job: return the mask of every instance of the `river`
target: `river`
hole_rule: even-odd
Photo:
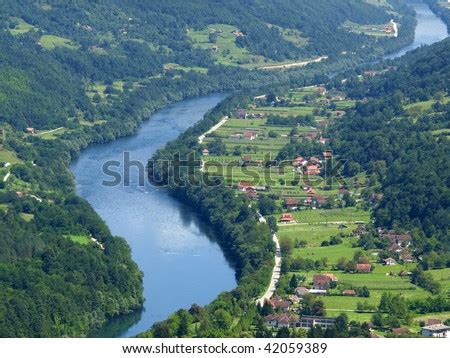
[[[168,107],[152,115],[150,120],[144,122],[138,132],[134,135],[105,144],[91,146],[82,152],[80,156],[72,165],[72,170],[76,178],[78,194],[87,200],[106,223],[114,235],[124,237],[131,247],[134,259],[144,274],[144,294],[146,301],[142,312],[117,318],[95,334],[95,336],[112,337],[133,336],[150,328],[153,323],[164,319],[180,308],[189,308],[192,303],[205,304],[210,303],[221,291],[233,289],[236,284],[234,269],[226,260],[209,227],[194,214],[192,209],[180,203],[168,195],[165,191],[148,185],[144,187],[139,186],[138,170],[131,171],[129,187],[121,185],[113,187],[102,186],[102,180],[111,178],[102,173],[102,163],[112,160],[123,162],[123,152],[130,152],[130,160],[137,160],[145,164],[154,152],[176,137],[202,118],[206,112],[226,97],[222,94],[213,94],[183,101]]]
[[[448,36],[447,27],[443,21],[432,12],[427,4],[420,0],[407,0],[406,3],[414,8],[416,13],[417,23],[414,42],[398,51],[385,56],[384,59],[394,59],[402,56],[408,52],[424,45],[429,45],[442,40]]]
[[[182,101],[152,115],[150,120],[144,122],[137,134],[106,144],[92,146],[82,152],[79,159],[73,162],[72,169],[77,181],[77,193],[89,202],[110,228],[113,234],[124,237],[131,247],[134,259],[144,274],[144,295],[146,300],[143,311],[120,317],[111,321],[102,329],[96,332],[94,336],[107,337],[126,337],[133,336],[146,330],[155,322],[166,318],[172,313],[181,308],[188,308],[192,303],[206,304],[213,300],[220,292],[232,289],[236,284],[234,270],[225,258],[214,238],[214,232],[194,214],[192,209],[179,203],[162,190],[150,186],[140,187],[136,171],[132,171],[130,186],[105,187],[100,183],[107,178],[102,172],[102,164],[112,159],[123,163],[123,152],[128,151],[132,160],[137,160],[146,163],[153,153],[202,118],[205,113],[226,97],[222,94],[215,94]],[[414,43],[384,58],[397,58],[418,47],[439,41],[448,36],[445,24],[431,12],[427,5],[418,0],[412,0],[407,2],[414,7],[417,13],[418,24]]]

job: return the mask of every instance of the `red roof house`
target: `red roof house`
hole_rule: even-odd
[[[294,219],[292,214],[288,213],[284,213],[281,215],[280,222],[289,223],[293,221]]]
[[[358,263],[356,266],[356,271],[359,273],[370,273],[372,268],[372,265],[370,264]]]

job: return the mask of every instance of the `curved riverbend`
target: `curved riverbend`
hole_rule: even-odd
[[[402,56],[408,52],[424,45],[430,45],[445,39],[448,35],[447,27],[441,19],[433,13],[427,4],[420,0],[408,0],[407,4],[413,7],[416,13],[417,25],[415,33],[415,38],[414,42],[398,51],[394,53],[385,56],[384,59],[394,59]]]
[[[193,303],[206,304],[213,300],[221,291],[232,289],[236,284],[234,271],[215,242],[212,230],[193,214],[193,210],[179,203],[162,190],[149,186],[139,187],[137,173],[132,171],[130,186],[105,187],[101,185],[101,181],[107,178],[102,173],[102,164],[109,160],[123,161],[123,152],[128,151],[131,155],[131,159],[146,163],[153,153],[202,118],[205,113],[226,97],[221,93],[182,101],[154,114],[149,121],[144,122],[137,134],[110,143],[93,146],[85,150],[72,166],[77,182],[77,193],[90,203],[108,225],[113,234],[124,237],[131,247],[134,259],[144,273],[144,294],[146,301],[143,311],[123,316],[113,320],[102,329],[95,333],[95,336],[112,337],[126,337],[133,336],[146,330],[155,322],[166,318],[178,309],[186,307]],[[385,59],[397,58],[418,47],[438,42],[448,36],[446,25],[420,0],[412,0],[407,2],[416,9],[418,24],[414,43],[393,54],[386,56]]]
[[[154,152],[179,135],[202,118],[206,112],[225,98],[224,94],[214,94],[185,100],[160,111],[151,116],[151,120],[144,122],[137,134],[105,144],[95,145],[83,151],[78,159],[72,163],[72,170],[76,178],[78,194],[87,200],[106,223],[114,235],[124,237],[131,247],[134,259],[144,274],[144,296],[146,300],[143,312],[122,317],[115,319],[94,335],[99,336],[133,336],[146,330],[155,322],[166,318],[178,309],[188,307],[193,303],[206,304],[213,300],[220,292],[234,288],[236,284],[234,270],[226,260],[214,237],[212,230],[195,215],[193,210],[172,198],[163,190],[148,185],[140,188],[137,169],[131,172],[129,188],[122,185],[111,187],[102,186],[101,181],[111,179],[102,173],[102,165],[107,161],[114,160],[123,163],[123,152],[129,152],[131,160],[137,160],[145,164]]]

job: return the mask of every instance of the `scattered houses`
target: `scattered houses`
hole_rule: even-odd
[[[317,165],[307,165],[304,170],[304,174],[308,176],[311,176],[320,175],[321,170],[320,169]]]
[[[302,286],[295,288],[295,294],[300,298],[310,293],[308,288],[303,286]]]
[[[292,302],[287,300],[284,300],[278,297],[277,297],[270,299],[269,303],[272,307],[274,310],[289,311],[292,304]]]
[[[206,147],[202,152],[203,156],[209,156],[209,152],[210,153],[208,149]]]
[[[398,335],[405,335],[410,333],[410,330],[406,327],[400,327],[398,328],[392,328],[391,331],[393,334]]]
[[[245,109],[239,108],[241,109],[237,109],[236,113],[236,117],[240,119],[247,119],[248,115],[248,113],[246,109]]]

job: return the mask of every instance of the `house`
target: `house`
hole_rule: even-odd
[[[285,207],[289,209],[296,209],[299,205],[299,199],[293,198],[285,198],[284,203]]]
[[[324,206],[328,203],[328,199],[326,197],[317,195],[312,198],[312,206],[315,207],[322,207]]]
[[[253,187],[249,187],[245,189],[246,194],[249,199],[257,199],[258,197],[258,195],[256,189],[252,188]]]
[[[321,163],[320,159],[315,156],[313,156],[309,159],[308,163],[313,165],[317,165]]]
[[[370,273],[372,268],[372,265],[370,264],[358,263],[356,266],[356,272],[359,273]]]
[[[308,288],[304,287],[305,286],[300,286],[295,289],[295,293],[298,297],[302,297],[310,293]]]
[[[241,139],[243,138],[243,134],[241,133],[233,133],[235,134],[231,134],[230,137],[232,139]]]
[[[404,327],[398,327],[400,328],[395,328],[391,329],[391,332],[396,335],[402,335],[410,333],[410,330],[408,328]]]
[[[251,131],[245,131],[243,134],[244,139],[248,140],[252,140],[251,141],[257,138],[258,137],[258,133]]]
[[[362,225],[358,225],[357,228],[352,231],[352,235],[355,236],[359,236],[366,233],[365,227]]]
[[[367,77],[375,77],[377,74],[377,72],[375,71],[364,71],[364,76]]]
[[[327,151],[323,152],[323,156],[325,160],[331,160],[333,156],[333,151],[331,150],[325,150]]]
[[[336,319],[334,318],[329,317],[315,316],[303,315],[299,321],[297,323],[296,327],[305,329],[309,329],[316,326],[320,326],[323,330],[324,329],[331,327],[335,324]]]
[[[309,292],[310,294],[317,295],[325,295],[327,294],[327,290],[323,289],[310,289]]]
[[[316,140],[319,135],[319,132],[315,131],[310,131],[306,133],[305,138],[310,141]]]
[[[240,161],[240,165],[243,166],[247,166],[251,164],[252,162],[252,157],[249,155],[245,155],[241,157]]]
[[[275,311],[276,310],[288,311],[289,310],[291,305],[292,305],[292,302],[278,298],[272,298],[269,302],[269,303]]]
[[[390,257],[388,258],[387,258],[383,260],[383,264],[386,266],[391,266],[396,264],[396,260]]]
[[[318,86],[317,92],[320,96],[324,96],[327,92],[327,89],[325,87],[321,86],[319,88]]]
[[[236,117],[242,119],[247,119],[248,113],[246,109],[244,109],[240,108],[242,109],[237,109],[236,113]]]
[[[352,297],[356,296],[356,291],[354,290],[344,290],[343,292],[342,290],[342,295],[347,296],[352,296]]]
[[[209,151],[206,147],[202,152],[203,156],[209,156]]]
[[[34,128],[30,127],[26,128],[25,132],[29,134],[36,134],[36,132]]]
[[[426,320],[425,325],[425,326],[429,326],[433,325],[442,324],[442,321],[440,319],[430,318]]]
[[[342,110],[336,110],[335,113],[336,117],[341,117],[345,116],[346,112]]]
[[[311,197],[307,197],[304,201],[304,205],[308,207],[311,207],[312,206],[313,198]]]
[[[402,249],[401,251],[400,249],[399,259],[406,263],[411,263],[416,261],[410,252],[410,251],[406,249]]]
[[[307,165],[304,171],[304,174],[309,176],[309,175],[313,176],[314,175],[319,175],[321,171],[320,168],[316,165]]]
[[[311,195],[315,195],[316,194],[316,190],[313,188],[309,187],[307,190],[307,194]]]
[[[328,273],[324,273],[326,274],[318,274],[313,276],[313,281],[314,289],[321,290],[326,290],[331,287],[330,286],[331,282],[337,282],[337,279],[335,275]]]
[[[238,189],[242,191],[245,191],[250,188],[253,189],[255,189],[253,185],[249,182],[244,181],[240,181],[238,184]]]
[[[421,335],[425,337],[446,338],[450,337],[449,333],[450,327],[447,326],[442,324],[433,324],[435,325],[431,325],[422,327],[421,331]]]
[[[218,52],[219,48],[219,46],[217,45],[212,45],[211,47],[211,51],[216,52]]]
[[[289,213],[285,213],[281,215],[280,222],[286,223],[290,223],[294,221],[293,215]]]
[[[298,322],[298,318],[292,315],[285,313],[283,314],[271,314],[265,317],[266,323],[271,326],[273,327],[282,328],[286,327],[287,328],[294,326]]]
[[[303,157],[299,156],[297,157],[293,160],[292,165],[297,168],[301,166],[302,166],[305,161],[305,159]]]

